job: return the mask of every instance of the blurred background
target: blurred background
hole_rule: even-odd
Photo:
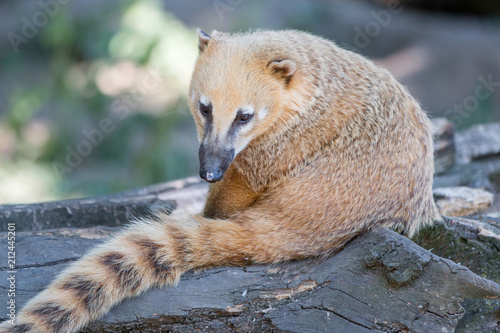
[[[296,0],[256,1],[242,0],[188,1],[158,0],[117,0],[97,1],[41,0],[37,1],[3,0],[0,7],[0,203],[25,203],[105,194],[198,174],[197,137],[185,98],[197,53],[196,27],[200,27],[209,32],[214,29],[233,32],[254,29],[301,29],[332,39],[343,47],[368,56],[391,71],[410,90],[432,117],[444,116],[455,123],[456,129],[465,129],[474,124],[500,121],[500,4],[498,0],[471,1],[463,0],[380,1],[360,0],[316,1]]]

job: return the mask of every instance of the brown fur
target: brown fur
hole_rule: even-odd
[[[207,135],[205,121],[198,110],[200,96],[210,101],[213,108],[212,137],[207,139],[238,152],[221,181],[212,185],[203,216],[173,217],[161,214],[153,221],[138,221],[67,269],[44,291],[25,306],[14,329],[4,322],[3,328],[15,332],[73,332],[106,313],[111,307],[126,297],[134,296],[153,286],[174,285],[185,270],[221,265],[244,265],[251,262],[268,263],[328,254],[339,250],[354,236],[378,223],[412,235],[422,226],[439,217],[432,197],[433,153],[429,120],[414,99],[389,73],[360,56],[340,48],[329,41],[295,30],[231,35],[217,32],[211,37],[200,33],[200,54],[192,79],[190,104],[202,142]],[[226,135],[238,110],[249,105],[256,111],[253,119],[230,141]]]

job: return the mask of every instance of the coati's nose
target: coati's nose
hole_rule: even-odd
[[[200,177],[203,179],[208,182],[215,182],[220,181],[223,177],[224,173],[223,172],[220,168],[212,168],[208,169],[204,167],[200,169]]]
[[[232,162],[235,156],[234,149],[222,149],[213,143],[213,145],[201,144],[199,149],[200,169],[200,177],[208,182],[216,182],[221,180]]]

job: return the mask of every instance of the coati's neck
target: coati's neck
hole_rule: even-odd
[[[306,123],[297,123],[281,133],[273,133],[265,134],[253,142],[243,151],[236,158],[234,162],[238,170],[247,180],[249,185],[257,192],[283,179],[297,168],[302,163],[306,162],[320,150],[324,146],[335,139],[335,131],[333,128],[330,132],[328,127],[321,129],[318,126],[319,120],[312,122],[309,118]],[[319,141],[317,131],[324,133],[331,133],[331,135],[324,136]]]
[[[345,117],[343,114],[334,115],[335,103],[338,94],[332,93],[341,91],[343,83],[333,80],[335,68],[328,70],[331,66],[335,67],[332,61],[321,57],[313,51],[308,52],[304,51],[301,55],[300,65],[283,96],[283,109],[279,118],[265,134],[255,139],[238,155],[233,163],[241,175],[246,178],[249,186],[258,192],[282,180],[303,164],[308,162],[323,147],[330,144],[337,136]]]
[[[301,78],[303,87],[295,87],[299,90],[294,93],[294,104],[284,106],[281,116],[265,134],[251,142],[236,158],[234,162],[240,174],[247,179],[248,185],[258,193],[275,183],[283,180],[303,164],[308,162],[323,147],[330,144],[336,137],[342,125],[343,115],[332,116],[334,94],[325,94],[325,90],[331,90],[330,84],[324,76],[312,74],[309,69],[307,76]],[[302,100],[302,104],[297,104],[296,100]],[[314,68],[319,72],[320,68]]]

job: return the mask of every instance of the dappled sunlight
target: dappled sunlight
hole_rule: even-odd
[[[135,111],[137,112],[161,113],[167,106],[172,104],[181,97],[185,97],[188,88],[190,76],[197,55],[196,36],[194,29],[189,29],[182,23],[169,14],[163,11],[158,1],[149,0],[137,2],[125,12],[122,22],[122,29],[114,35],[109,45],[109,51],[111,56],[116,59],[121,59],[117,63],[101,65],[95,78],[98,89],[104,94],[111,96],[116,96],[123,93],[139,92],[144,95]],[[157,81],[153,89],[145,87],[144,81],[149,78]]]
[[[167,80],[158,70],[141,66],[133,62],[127,61],[123,61],[112,65],[106,64],[102,64],[97,71],[95,78],[96,85],[100,92],[111,97],[118,98],[122,94],[130,94],[134,100],[134,104],[131,107],[130,113],[148,113],[154,115],[162,115],[167,107],[175,103],[185,93],[184,89],[180,90],[179,87],[183,85],[176,79]]]
[[[17,142],[16,135],[13,129],[8,126],[4,123],[0,121],[0,156],[4,156],[3,157],[12,155],[15,151]]]
[[[165,73],[167,77],[174,78],[180,84],[179,88],[185,90],[188,86],[191,74],[198,52],[196,33],[194,30],[188,30],[179,21],[174,21],[169,28],[169,32],[162,36],[156,47],[152,49],[150,59],[148,65]]]
[[[196,172],[197,159],[187,157],[195,154],[196,144],[186,143],[182,133],[188,131],[189,136],[196,137],[190,118],[185,116],[186,98],[191,73],[197,54],[196,32],[167,12],[161,2],[153,0],[131,0],[108,5],[82,4],[78,6],[91,8],[95,11],[75,11],[68,7],[49,20],[44,28],[25,45],[19,46],[19,53],[9,58],[9,76],[3,78],[9,85],[3,96],[5,105],[0,105],[0,203],[20,203],[103,194],[190,175]],[[96,17],[96,7],[101,10]]]
[[[47,122],[35,119],[26,124],[22,131],[23,144],[25,145],[25,151],[23,155],[28,158],[34,161],[43,153],[43,149],[50,139],[51,135],[49,126]]]
[[[91,79],[91,73],[88,72],[89,68],[88,64],[84,63],[77,63],[72,66],[69,70],[64,77],[64,82],[66,86],[69,90],[77,92],[81,94],[81,95],[85,95],[85,92]]]
[[[50,136],[50,130],[48,125],[46,121],[43,121],[35,119],[30,121],[23,130],[23,135],[27,143],[34,147],[38,146],[42,146],[47,143]]]
[[[56,194],[57,180],[51,169],[46,166],[38,165],[29,160],[21,160],[13,161],[2,159],[0,161],[0,200],[1,204],[29,203],[54,200],[60,198]]]
[[[123,28],[112,39],[109,45],[109,52],[113,58],[133,61],[160,72],[165,80],[173,81],[172,87],[178,86],[177,91],[183,91],[187,87],[192,69],[197,56],[197,42],[195,30],[188,28],[169,13],[163,11],[161,4],[157,1],[147,0],[138,2],[129,8],[125,13],[123,19]]]
[[[132,89],[132,88],[138,84],[139,80],[139,76],[143,76],[141,72],[143,70],[135,63],[127,61],[123,61],[113,65],[101,65],[101,66],[96,74],[95,81],[100,92],[107,95],[114,96]]]
[[[59,197],[55,193],[57,180],[51,169],[45,164],[36,163],[37,158],[42,154],[45,146],[50,138],[50,130],[47,123],[36,119],[28,122],[20,131],[18,135],[10,128],[5,123],[0,121],[0,203],[4,204],[13,203],[25,203],[57,199]]]

